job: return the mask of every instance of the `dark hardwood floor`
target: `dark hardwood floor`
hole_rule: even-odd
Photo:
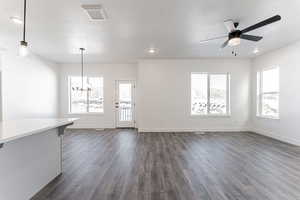
[[[138,134],[132,130],[115,130],[99,131],[75,130],[67,132],[64,138],[63,152],[63,175],[57,178],[36,195],[32,200],[180,200],[300,200],[300,148],[258,135],[249,133],[211,133],[204,135],[199,135],[191,133],[148,133]]]

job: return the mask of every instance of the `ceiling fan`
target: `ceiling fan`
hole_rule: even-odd
[[[280,15],[276,15],[272,17],[258,23],[242,30],[238,30],[239,23],[237,22],[233,22],[232,20],[228,20],[224,21],[224,24],[228,31],[228,35],[221,36],[201,41],[201,43],[205,43],[214,40],[221,39],[227,37],[229,38],[222,44],[221,48],[225,48],[227,46],[231,46],[231,47],[239,45],[242,39],[251,41],[256,42],[260,41],[260,40],[264,37],[245,34],[246,33],[262,27],[268,25],[277,21],[281,20],[281,16]]]

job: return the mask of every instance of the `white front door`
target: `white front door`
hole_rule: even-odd
[[[133,81],[125,81],[121,80],[123,81],[117,81],[116,84],[116,96],[115,100],[116,118],[116,127],[124,128],[125,127],[135,127],[135,82]]]

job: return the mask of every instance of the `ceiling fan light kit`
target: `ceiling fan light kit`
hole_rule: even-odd
[[[228,43],[228,45],[232,47],[240,45],[241,41],[239,37],[235,37],[235,38],[230,39]]]
[[[232,47],[237,46],[241,44],[241,39],[250,41],[255,42],[261,41],[260,40],[264,37],[245,34],[246,33],[270,24],[281,20],[281,16],[280,15],[276,15],[272,17],[253,25],[246,28],[242,30],[238,30],[239,23],[237,22],[233,22],[232,20],[228,20],[224,21],[224,24],[228,31],[228,35],[226,36],[222,36],[213,38],[206,40],[200,42],[203,43],[218,39],[225,38],[229,38],[222,44],[221,48],[224,48],[228,46]]]

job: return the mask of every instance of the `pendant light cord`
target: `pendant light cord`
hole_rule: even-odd
[[[26,11],[27,9],[26,8],[27,0],[24,0],[24,17],[23,21],[24,19],[23,30],[23,40],[25,43],[26,33]]]

